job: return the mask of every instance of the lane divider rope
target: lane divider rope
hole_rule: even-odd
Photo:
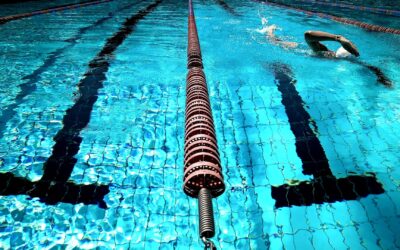
[[[364,29],[370,31],[385,33],[389,33],[398,35],[400,34],[400,30],[398,29],[391,28],[367,23],[358,21],[352,19],[340,17],[334,15],[318,12],[306,10],[291,6],[287,4],[268,1],[261,1],[264,5],[265,4],[281,8],[285,8],[287,9],[296,11],[301,12],[310,16],[317,16],[321,18],[329,19],[344,24],[356,26]],[[260,2],[260,0],[253,0],[259,2]]]
[[[212,205],[212,198],[217,197],[223,193],[225,188],[220,161],[210,102],[206,80],[203,70],[203,65],[200,44],[198,36],[193,8],[191,0],[189,0],[188,33],[187,65],[188,71],[186,82],[186,108],[184,160],[184,182],[183,189],[186,194],[194,198],[198,198],[199,214],[199,235],[205,245],[205,249],[215,249],[215,245],[208,239],[215,235],[214,219]]]
[[[21,19],[38,15],[46,14],[56,12],[84,7],[92,5],[100,4],[113,1],[114,0],[97,0],[95,1],[89,1],[81,3],[62,6],[49,8],[41,10],[25,13],[0,17],[0,24],[2,24],[6,23],[10,21]]]
[[[395,16],[400,16],[400,10],[394,10],[382,8],[378,8],[370,7],[355,5],[341,3],[324,1],[306,0],[297,0],[297,2],[309,3],[312,4],[328,6],[344,8],[346,8],[361,11],[365,11],[380,14]]]

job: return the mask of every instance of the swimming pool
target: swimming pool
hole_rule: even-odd
[[[1,191],[0,202],[0,248],[25,249],[57,248],[106,249],[112,248],[151,249],[203,249],[198,234],[197,202],[182,192],[187,29],[187,4],[169,0],[159,2],[148,0],[134,2],[121,0],[12,21],[0,26],[0,93],[1,97],[0,152]],[[259,2],[209,1],[194,1],[198,27],[223,171],[227,188],[223,195],[214,200],[217,232],[214,242],[220,249],[396,249],[400,247],[398,224],[400,220],[400,172],[396,167],[399,144],[399,50],[399,37],[391,34],[375,33],[297,12],[267,5]],[[303,39],[304,30],[323,30],[344,35],[356,43],[361,53],[360,61],[379,67],[394,84],[390,89],[379,83],[373,73],[358,63],[346,60],[329,60],[312,56]],[[287,183],[297,188],[329,173],[337,179],[344,179],[350,176],[365,176],[367,191],[357,189],[356,185],[346,188],[367,194],[324,202],[316,200],[307,201],[307,193],[300,193],[300,201],[274,196],[272,192]],[[309,140],[318,141],[327,161],[324,173],[302,174],[307,161],[295,143]],[[299,43],[299,49],[289,50],[272,44],[256,30],[261,28],[261,17],[278,26],[277,35],[287,40]],[[302,141],[297,131],[308,133]],[[293,115],[292,107],[302,116]]]

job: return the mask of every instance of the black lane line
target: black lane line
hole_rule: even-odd
[[[153,11],[163,0],[158,0],[125,21],[123,25],[115,35],[107,40],[106,44],[100,52],[89,64],[89,69],[85,74],[84,78],[78,83],[79,98],[73,106],[67,110],[63,120],[63,127],[54,138],[55,142],[53,149],[53,153],[44,165],[44,174],[41,180],[54,181],[67,181],[77,160],[74,157],[79,149],[82,139],[79,135],[82,129],[86,127],[89,122],[92,109],[98,97],[98,90],[103,88],[103,83],[106,79],[106,74],[109,68],[109,59],[118,47],[133,31],[134,26],[147,15]]]
[[[25,178],[17,177],[10,173],[0,173],[0,196],[19,195],[28,195],[32,198],[40,198],[40,201],[50,205],[54,205],[60,202],[74,204],[83,203],[86,205],[93,204],[97,205],[101,208],[106,209],[107,207],[103,197],[109,192],[109,187],[104,185],[78,185],[72,182],[50,182],[42,181],[32,182]]]
[[[73,37],[64,41],[69,43],[63,47],[58,49],[50,54],[46,59],[42,65],[30,74],[22,78],[28,81],[19,85],[20,91],[15,98],[14,102],[9,105],[4,107],[0,116],[0,138],[4,137],[4,134],[7,122],[17,113],[15,110],[23,101],[23,97],[24,98],[33,92],[37,89],[36,83],[41,79],[41,74],[45,72],[52,66],[53,66],[59,56],[63,54],[63,53],[77,44],[79,39],[89,30],[101,25],[113,17],[115,13],[109,13],[107,16],[98,20],[93,24],[79,29],[77,34]],[[145,0],[142,0],[135,3],[119,8],[116,13],[127,8],[130,8],[135,5]]]
[[[84,77],[78,84],[79,97],[75,104],[67,110],[63,120],[63,127],[54,138],[55,143],[52,154],[44,164],[44,173],[41,179],[36,182],[31,182],[23,178],[16,177],[10,173],[6,173],[0,174],[0,195],[11,195],[24,194],[34,197],[39,197],[41,201],[50,204],[55,204],[59,202],[72,203],[97,204],[102,208],[107,208],[104,197],[109,191],[109,185],[78,185],[68,181],[77,160],[73,157],[78,153],[82,138],[80,135],[81,130],[86,127],[89,122],[92,109],[98,97],[98,90],[102,88],[109,66],[109,61],[115,51],[132,32],[137,23],[154,10],[163,0],[158,0],[151,4],[126,20],[118,32],[108,39],[104,47],[98,54],[89,64],[89,68]]]
[[[289,207],[293,205],[302,206],[307,206],[315,204],[329,203],[346,200],[356,200],[362,197],[366,197],[370,194],[381,194],[385,191],[382,186],[377,180],[373,173],[367,173],[370,175],[353,175],[338,179],[332,174],[325,152],[317,136],[318,130],[316,124],[308,113],[305,108],[305,104],[295,87],[296,80],[294,78],[289,66],[281,63],[273,63],[272,69],[275,76],[278,89],[282,95],[282,100],[290,125],[290,127],[296,139],[295,145],[297,154],[302,162],[304,175],[313,175],[313,180],[309,181],[302,181],[295,185],[285,184],[277,187],[272,185],[272,197],[276,200],[275,207]]]
[[[6,16],[0,17],[0,25],[6,23],[10,21],[21,19],[29,17],[43,14],[47,14],[51,12],[62,11],[69,9],[71,9],[88,6],[96,4],[99,4],[112,1],[114,0],[90,0],[88,1],[83,1],[79,3],[67,4],[57,6],[35,11],[8,16]]]
[[[222,0],[216,0],[217,3],[225,10],[231,14],[235,16],[236,16],[240,15],[230,6],[224,1]]]

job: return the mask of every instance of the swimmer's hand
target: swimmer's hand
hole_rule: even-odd
[[[337,40],[339,42],[340,42],[344,49],[345,49],[350,53],[357,57],[359,56],[359,54],[358,50],[354,44],[350,41],[344,37],[343,36],[339,36]]]

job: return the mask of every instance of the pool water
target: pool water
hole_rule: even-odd
[[[317,1],[313,0],[301,0],[297,1],[285,0],[272,0],[272,2],[287,4],[290,6],[306,10],[313,11],[333,15],[344,18],[354,19],[372,24],[388,27],[399,29],[400,27],[400,1],[353,1],[341,0],[331,1],[321,0]],[[393,12],[391,13],[386,13],[386,10]]]
[[[6,0],[1,2],[4,3],[9,3],[8,4],[6,4],[2,4],[2,8],[0,10],[0,16],[15,15],[30,12],[48,8],[57,7],[70,4],[74,4],[82,2],[83,1],[75,0],[54,0],[50,2],[48,1],[29,1],[25,0],[19,1]],[[9,4],[10,3],[12,3],[14,4]]]
[[[204,249],[198,235],[197,201],[182,192],[187,30],[187,2],[163,0],[139,18],[138,13],[156,2],[151,0],[135,1],[120,0],[18,20],[0,26],[0,181],[0,249]],[[358,28],[253,1],[220,1],[198,0],[194,5],[224,177],[227,188],[224,194],[213,200],[217,234],[213,239],[219,249],[400,249],[400,171],[397,166],[400,147],[399,60],[400,39],[397,35],[368,32]],[[362,56],[356,60],[331,60],[313,56],[303,39],[305,30],[321,30],[344,35],[356,44]],[[355,183],[338,191],[358,194],[349,198],[344,193],[335,200],[315,184],[311,201],[306,199],[308,194],[296,188],[323,178],[327,175],[339,180],[354,176],[365,176],[362,191]],[[329,171],[323,173],[303,174],[306,163],[297,142],[317,141],[323,150],[317,157],[325,156]],[[279,27],[275,34],[285,40],[299,43],[296,49],[282,48],[271,43],[257,30],[262,28],[261,18]],[[377,76],[357,61],[378,67],[393,83],[393,87],[385,87],[377,81]],[[296,203],[291,197],[273,196],[272,191],[286,184],[287,190],[294,188],[301,200]],[[126,32],[126,19],[132,17],[136,20],[130,33],[118,43],[115,35]],[[54,167],[48,159],[66,160],[69,170]],[[79,119],[63,120],[72,113],[89,120],[83,125]],[[53,148],[57,141],[67,148],[63,155]],[[99,192],[96,197],[85,191],[90,188]],[[339,46],[334,43],[325,43],[335,51]],[[322,192],[323,202],[318,201],[316,194]],[[296,131],[309,133],[301,139]]]

